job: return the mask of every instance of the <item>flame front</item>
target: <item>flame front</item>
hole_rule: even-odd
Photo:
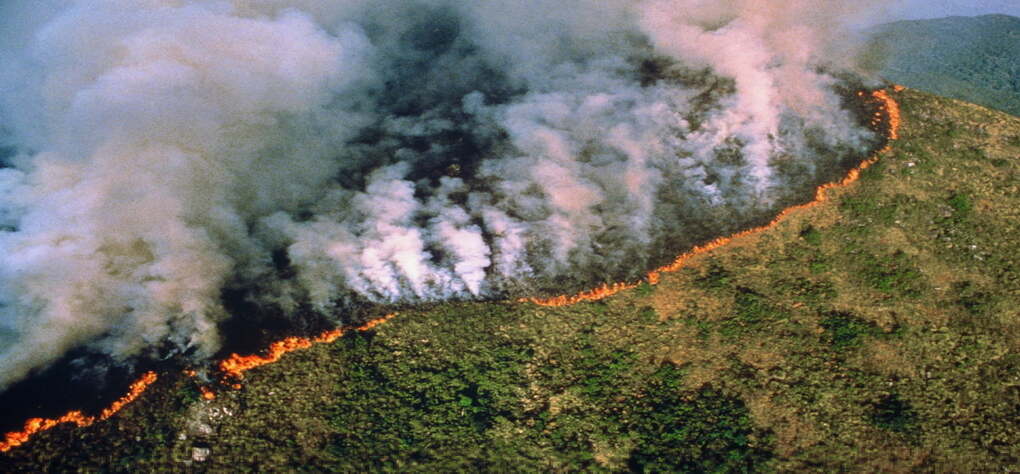
[[[157,380],[157,374],[153,372],[147,372],[130,386],[128,393],[123,396],[106,408],[97,416],[86,416],[80,411],[71,411],[56,419],[34,418],[27,420],[22,431],[8,432],[0,443],[0,452],[5,452],[28,441],[34,434],[51,429],[58,425],[66,423],[73,423],[79,427],[85,427],[93,424],[98,421],[103,421],[111,417],[128,404],[134,401],[151,385]]]
[[[745,230],[729,236],[719,238],[694,248],[680,255],[671,263],[649,272],[644,281],[652,285],[658,284],[663,273],[675,272],[684,267],[691,258],[714,250],[724,246],[737,239],[764,231],[775,226],[794,213],[818,205],[828,199],[827,190],[846,186],[858,180],[861,172],[876,162],[880,156],[892,148],[888,144],[872,156],[854,168],[840,181],[823,184],[816,189],[814,200],[807,203],[786,208],[775,217],[772,221],[765,225]],[[553,307],[567,306],[583,302],[597,301],[638,286],[643,282],[631,283],[622,282],[611,284],[604,284],[594,289],[583,291],[574,295],[562,295],[549,298],[521,298],[519,302],[530,302],[540,306]],[[872,97],[882,103],[871,119],[872,126],[880,128],[884,120],[887,127],[886,138],[890,141],[898,139],[901,120],[899,105],[886,90],[872,91]],[[892,89],[897,92],[902,91],[904,87],[896,85]],[[859,96],[864,96],[864,92],[859,92]]]
[[[284,355],[290,352],[308,348],[315,344],[328,343],[334,342],[345,334],[345,329],[337,329],[325,332],[313,338],[289,337],[271,344],[264,355],[253,355],[243,356],[236,353],[220,362],[219,369],[226,376],[238,379],[243,378],[245,372],[254,368],[276,362]],[[361,326],[352,329],[361,332],[370,330],[396,316],[396,312],[368,322]]]
[[[79,427],[87,427],[99,421],[103,421],[111,417],[128,404],[134,401],[151,385],[157,380],[157,373],[147,372],[130,386],[128,393],[114,402],[97,416],[88,416],[80,411],[71,411],[58,418],[53,419],[39,418],[32,418],[26,421],[23,430],[6,433],[0,444],[0,452],[5,452],[26,442],[37,433],[48,430],[65,423],[73,423]],[[277,361],[285,354],[293,351],[310,347],[315,344],[334,342],[345,334],[344,328],[324,332],[313,338],[290,337],[271,344],[266,355],[256,355],[244,356],[233,354],[218,365],[224,375],[236,378],[243,378],[243,373],[251,369]],[[352,329],[363,333],[382,324],[397,315],[393,313],[366,323]],[[214,400],[217,394],[207,386],[199,386],[201,397],[206,400]],[[183,373],[191,378],[197,375],[194,370],[187,370]],[[235,389],[241,389],[237,383],[230,385]]]
[[[208,387],[203,385],[199,387],[200,392],[201,396],[204,400],[214,400],[216,397],[215,393]]]
[[[817,188],[814,201],[785,209],[768,224],[714,240],[680,255],[671,263],[649,272],[644,280],[649,284],[658,284],[662,273],[676,272],[685,266],[692,257],[711,251],[726,245],[736,239],[772,228],[791,214],[827,201],[827,190],[849,185],[858,179],[862,171],[875,163],[880,155],[892,148],[888,145],[853,169],[840,181],[822,185]],[[81,428],[108,419],[137,398],[158,379],[156,372],[148,372],[130,386],[128,393],[103,410],[99,416],[86,416],[80,411],[72,411],[56,419],[34,418],[27,420],[22,431],[7,433],[0,443],[0,452],[5,452],[28,441],[34,434],[51,429],[60,424],[73,423]],[[291,337],[272,343],[264,355],[253,355],[243,356],[236,353],[220,362],[219,368],[226,377],[241,379],[246,371],[278,361],[285,354],[318,344],[334,342],[345,334],[344,328],[324,332],[314,338]],[[642,282],[632,283],[621,282],[603,285],[571,296],[565,295],[549,298],[526,298],[519,300],[543,306],[560,307],[587,301],[597,301],[638,286]],[[884,118],[887,128],[887,137],[890,141],[898,139],[901,119],[898,103],[884,90],[872,91],[872,97],[883,103],[872,118],[872,126],[880,127]],[[369,330],[382,324],[395,317],[395,312],[352,329],[359,332]],[[203,399],[210,400],[215,399],[215,393],[207,387],[200,387]],[[904,89],[900,86],[894,86],[893,90],[898,92]],[[241,389],[240,384],[232,383],[232,388]]]

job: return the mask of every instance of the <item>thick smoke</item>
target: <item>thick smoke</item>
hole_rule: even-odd
[[[103,0],[44,2],[36,0],[5,3],[0,58],[0,95],[5,145],[12,150],[0,178],[0,388],[84,345],[119,359],[181,349],[203,358],[218,350],[226,291],[283,313],[311,311],[343,318],[342,308],[360,302],[405,303],[530,293],[639,274],[679,248],[758,220],[838,172],[873,139],[841,106],[830,71],[839,69],[840,20],[852,12],[827,0],[710,0],[511,0],[466,2],[457,0]]]

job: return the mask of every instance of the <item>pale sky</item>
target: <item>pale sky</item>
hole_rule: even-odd
[[[1003,13],[1020,17],[1020,0],[899,0],[892,9],[891,16],[897,19],[912,19],[933,18],[957,15],[962,16],[974,16],[993,13]]]

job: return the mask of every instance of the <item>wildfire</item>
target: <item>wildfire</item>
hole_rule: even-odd
[[[208,387],[203,385],[199,387],[200,392],[201,396],[204,400],[208,400],[210,401],[215,399],[216,397],[215,393]]]
[[[152,384],[157,380],[157,374],[153,372],[147,372],[130,386],[128,393],[114,402],[97,416],[86,416],[80,411],[71,411],[56,419],[34,418],[27,420],[22,431],[10,432],[4,436],[4,440],[0,442],[0,452],[5,452],[28,441],[34,434],[51,429],[58,425],[66,423],[73,423],[79,427],[85,427],[93,424],[98,421],[103,421],[111,417],[128,404],[134,401]]]
[[[816,205],[828,199],[826,192],[830,189],[846,186],[856,181],[862,171],[876,162],[879,156],[891,149],[888,145],[873,156],[851,170],[841,181],[820,185],[817,189],[813,201],[785,209],[768,224],[714,240],[682,254],[671,263],[649,272],[644,280],[649,284],[654,285],[659,283],[662,273],[674,272],[684,267],[691,257],[714,250],[742,237],[763,231],[774,226],[793,213]],[[311,338],[289,337],[271,344],[264,355],[253,355],[243,356],[235,353],[220,362],[219,368],[226,378],[241,379],[248,370],[275,362],[287,353],[321,344],[334,342],[350,330],[362,332],[376,327],[395,317],[394,313],[353,328],[327,331]],[[0,452],[5,452],[28,441],[34,434],[51,429],[60,424],[73,423],[79,427],[86,427],[111,417],[137,398],[158,379],[156,372],[147,372],[130,386],[128,393],[103,410],[98,416],[88,416],[79,411],[71,411],[56,419],[34,418],[27,420],[22,431],[6,433],[0,444]],[[549,298],[526,298],[519,300],[543,306],[566,306],[588,301],[597,301],[638,286],[642,283],[621,283],[607,284],[570,296],[565,295]],[[884,119],[888,125],[887,139],[895,140],[899,138],[898,132],[901,122],[900,110],[897,102],[884,90],[872,91],[872,97],[883,103],[872,118],[872,126],[879,127]],[[203,399],[214,400],[215,394],[210,388],[203,386],[199,388]],[[196,372],[188,369],[185,374],[194,378]],[[228,385],[235,389],[240,389],[241,385],[236,382]],[[900,86],[893,86],[893,90],[898,92],[904,89]]]
[[[219,369],[226,376],[241,379],[248,370],[278,361],[285,354],[298,350],[308,348],[315,344],[330,343],[342,337],[345,333],[345,329],[327,331],[313,338],[289,337],[271,344],[264,355],[253,355],[243,356],[235,353],[220,362]],[[396,316],[396,312],[368,322],[361,326],[352,329],[361,332],[366,331],[386,322]]]
[[[684,267],[691,258],[709,252],[726,245],[735,240],[750,235],[758,233],[773,227],[794,213],[818,205],[828,199],[827,190],[846,186],[856,181],[862,171],[877,162],[879,156],[889,151],[892,146],[886,145],[873,156],[849,171],[847,175],[840,181],[823,184],[816,189],[814,200],[807,203],[787,208],[777,215],[772,221],[765,225],[745,230],[729,236],[719,238],[694,248],[680,255],[671,263],[651,271],[646,276],[645,282],[652,285],[658,284],[663,273],[675,272]],[[641,282],[633,283],[622,282],[611,284],[604,284],[594,289],[583,291],[572,296],[564,295],[548,298],[523,298],[519,301],[549,307],[561,307],[588,301],[597,301],[638,286]],[[898,131],[901,124],[901,118],[899,106],[886,90],[876,90],[870,95],[882,103],[873,116],[871,122],[874,127],[879,128],[884,120],[887,125],[887,137],[889,141],[899,139]],[[894,86],[893,90],[898,92],[903,90],[903,86]],[[863,97],[865,92],[858,92],[859,96]]]
[[[79,411],[71,411],[56,419],[32,418],[26,421],[23,431],[8,432],[0,443],[0,452],[5,452],[28,441],[34,434],[51,429],[60,424],[73,423],[79,427],[86,427],[109,418],[140,396],[157,378],[156,372],[147,372],[130,386],[128,393],[114,402],[97,416],[88,416]],[[286,353],[310,347],[315,344],[334,342],[345,334],[344,328],[324,332],[313,338],[290,337],[271,344],[265,356],[256,355],[244,356],[233,354],[218,365],[225,376],[243,378],[243,373],[250,369],[278,361]],[[382,324],[397,315],[393,313],[353,328],[354,331],[365,332]],[[199,386],[201,397],[206,400],[214,400],[216,396],[215,392],[207,386]],[[186,376],[195,377],[198,373],[191,369],[183,371]],[[242,385],[234,383],[231,388],[240,389]]]

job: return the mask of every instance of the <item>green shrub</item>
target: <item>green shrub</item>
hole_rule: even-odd
[[[712,261],[708,266],[700,275],[694,279],[694,283],[698,288],[715,290],[727,288],[731,280],[731,273],[725,268],[716,262]]]
[[[973,206],[971,199],[967,194],[959,193],[954,193],[948,200],[948,204],[955,210],[957,217],[961,218],[966,217],[971,213]]]
[[[911,405],[897,394],[893,394],[881,398],[878,402],[874,404],[870,417],[870,421],[876,426],[883,429],[899,433],[906,433],[914,427],[917,421],[917,417]]]
[[[820,245],[822,238],[822,234],[816,229],[812,226],[809,225],[800,232],[800,237],[808,243],[812,245]]]
[[[840,312],[831,312],[822,320],[821,325],[825,330],[825,336],[832,347],[839,350],[858,346],[864,336],[877,334],[879,331],[877,327],[854,316],[848,313]]]
[[[650,284],[647,282],[643,282],[635,288],[635,291],[639,297],[646,297],[652,294],[655,290],[655,286]]]
[[[514,387],[518,382],[522,362],[529,356],[528,352],[512,346],[486,347],[484,352],[462,354],[455,360],[436,360],[414,365],[388,359],[390,349],[376,346],[360,334],[340,340],[347,365],[345,380],[337,386],[335,402],[329,407],[334,435],[331,450],[338,463],[335,468],[341,470],[400,470],[400,462],[409,462],[441,470],[461,470],[482,465],[487,456],[481,450],[485,443],[486,433],[498,420],[513,417],[516,398]],[[374,464],[364,464],[371,459]]]
[[[665,365],[654,374],[641,405],[634,431],[638,434],[637,443],[627,465],[632,472],[751,472],[761,470],[772,455],[766,447],[770,441],[769,435],[754,428],[746,406],[738,399],[709,388],[691,395],[682,390],[682,370],[672,365]]]
[[[868,254],[860,259],[860,274],[868,285],[881,292],[913,297],[919,295],[923,282],[922,275],[905,252],[896,251],[889,255],[879,256]]]

